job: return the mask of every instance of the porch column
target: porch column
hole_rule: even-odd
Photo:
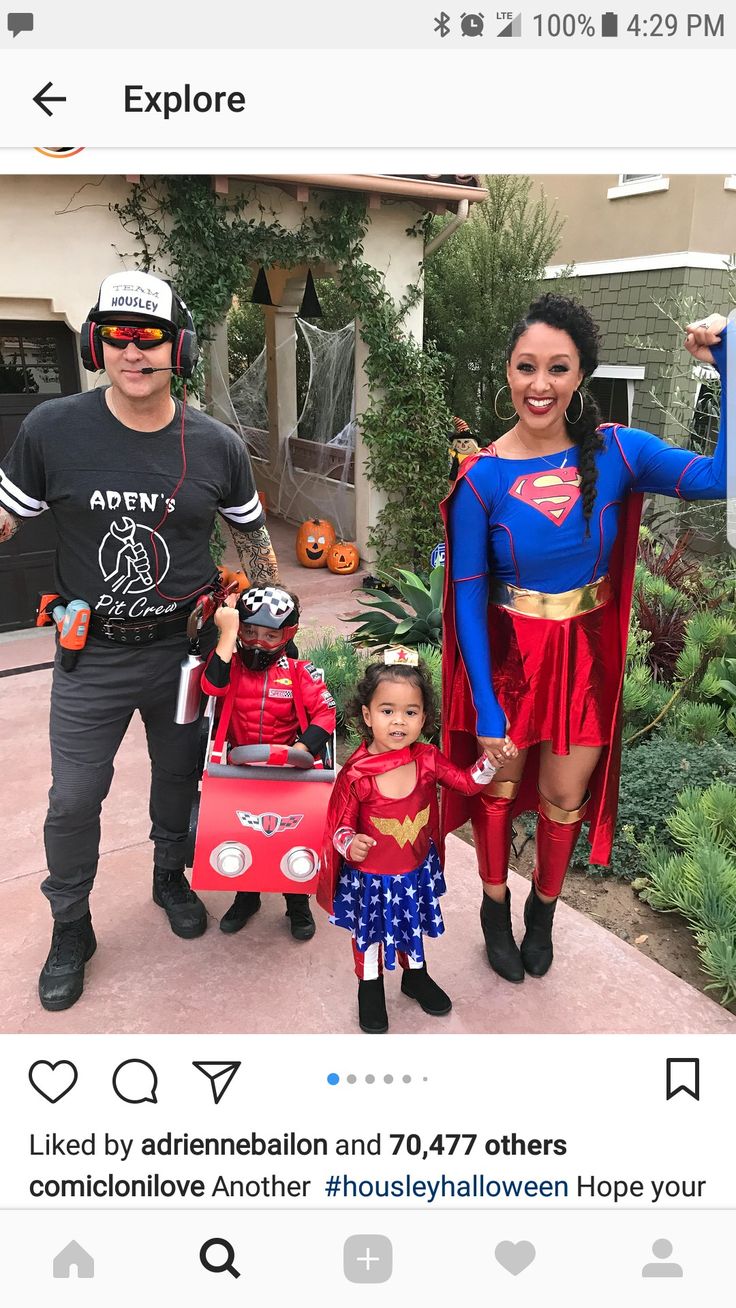
[[[269,466],[265,473],[270,485],[269,504],[277,505],[281,473],[286,452],[284,446],[296,428],[298,415],[297,398],[296,337],[295,311],[291,308],[266,307],[265,312],[268,410],[269,418]]]

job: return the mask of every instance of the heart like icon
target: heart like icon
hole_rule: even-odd
[[[29,1069],[29,1079],[34,1089],[50,1103],[56,1103],[72,1090],[78,1078],[78,1073],[74,1064],[67,1060],[60,1060],[55,1063],[44,1060],[38,1060]]]
[[[496,1246],[495,1253],[495,1258],[503,1268],[515,1276],[527,1269],[534,1260],[536,1255],[535,1247],[528,1241],[520,1241],[515,1243],[510,1241],[503,1241]]]

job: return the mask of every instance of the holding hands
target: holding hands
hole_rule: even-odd
[[[478,737],[478,743],[488,759],[497,769],[518,756],[518,749],[509,736],[502,738],[496,738]]]
[[[720,342],[721,336],[728,323],[728,319],[720,314],[712,314],[701,321],[688,325],[686,329],[685,347],[691,355],[700,362],[713,366],[715,362],[713,355],[709,347]]]

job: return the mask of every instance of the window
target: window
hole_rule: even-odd
[[[619,423],[626,426],[631,425],[634,402],[635,381],[643,381],[645,374],[644,365],[629,365],[603,364],[598,367],[589,382],[589,387],[601,411],[602,421]]]
[[[621,174],[617,185],[608,189],[607,199],[620,199],[638,195],[647,194],[668,190],[670,183],[669,178],[661,174]]]
[[[0,394],[50,395],[62,395],[61,365],[59,357],[58,340],[53,336],[32,329],[3,333],[0,329]]]

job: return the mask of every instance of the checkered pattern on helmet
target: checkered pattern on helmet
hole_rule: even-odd
[[[276,618],[292,611],[294,607],[293,602],[288,593],[277,587],[270,586],[266,587],[254,587],[241,595],[242,608],[254,614],[265,605],[272,617]]]

